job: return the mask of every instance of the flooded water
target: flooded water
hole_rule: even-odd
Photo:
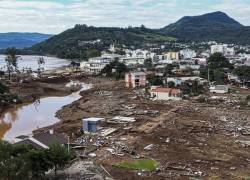
[[[9,109],[4,113],[0,117],[0,139],[2,139],[10,141],[14,141],[16,136],[31,134],[33,130],[53,124],[59,121],[59,119],[55,117],[56,112],[64,106],[69,104],[79,99],[80,97],[79,91],[68,96],[62,97],[49,97],[40,99],[40,102],[33,103],[28,105],[24,105]],[[92,87],[91,85],[83,84],[82,90],[86,90]]]
[[[44,69],[46,70],[50,70],[55,69],[60,67],[69,65],[70,63],[70,61],[64,59],[54,58],[55,57],[38,56],[23,55],[18,58],[18,66],[19,70],[22,70],[24,68],[30,68],[34,71],[36,71],[38,68],[38,59],[41,57],[43,57],[45,62],[45,63],[43,66]],[[3,55],[0,55],[0,70],[4,70],[6,65],[5,58],[7,56]]]

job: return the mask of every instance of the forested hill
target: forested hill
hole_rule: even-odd
[[[162,35],[157,31],[145,28],[144,26],[135,28],[124,28],[102,27],[89,27],[85,25],[76,25],[75,27],[64,32],[58,35],[56,35],[45,41],[35,45],[26,50],[30,53],[36,53],[56,55],[61,58],[79,58],[84,59],[95,55],[99,52],[107,48],[111,43],[119,44],[123,44],[127,46],[132,46],[139,47],[146,43],[153,43],[170,41],[171,40],[176,40],[166,35]]]
[[[185,16],[175,23],[169,25],[159,30],[164,34],[178,38],[178,39],[196,41],[214,41],[226,43],[231,43],[250,44],[250,27],[241,24],[224,13],[219,11],[215,12],[206,14],[198,16]]]

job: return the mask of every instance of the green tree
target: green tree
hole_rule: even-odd
[[[175,83],[173,81],[169,81],[171,82],[168,82],[168,87],[170,88],[174,88],[175,87]]]
[[[49,146],[48,155],[49,153],[49,160],[53,166],[54,168],[55,175],[57,175],[57,170],[60,168],[64,168],[69,162],[71,158],[70,152],[68,152],[67,148],[66,148],[60,144],[55,142]]]
[[[144,65],[146,69],[150,70],[153,69],[153,63],[151,58],[148,58],[150,59],[146,59],[144,62]]]
[[[101,52],[96,49],[90,49],[88,50],[87,50],[86,54],[88,59],[89,58],[97,57],[101,56]]]
[[[242,82],[244,86],[244,84],[245,82],[250,81],[250,67],[248,66],[240,66],[242,67],[238,67],[232,72],[237,75]]]
[[[8,73],[9,79],[10,81],[11,73],[18,70],[18,63],[17,65],[18,56],[16,55],[17,51],[17,49],[15,48],[7,48],[5,52],[6,57],[5,59]]]
[[[0,70],[0,79],[2,79],[5,74],[5,72]]]
[[[175,67],[171,64],[167,64],[169,65],[165,66],[164,70],[164,74],[165,76],[169,76],[173,74],[172,71],[174,68]]]
[[[30,149],[26,146],[14,146],[8,143],[9,142],[1,141],[0,139],[0,177],[4,179],[15,179],[19,178],[20,179],[25,178],[23,179],[27,178],[28,174],[28,170],[26,168],[26,163],[25,159],[26,155],[29,150]]]
[[[181,89],[184,95],[197,96],[200,94],[202,94],[203,88],[203,86],[201,85],[199,85],[198,81],[192,81],[188,82],[185,82],[180,85],[180,89]]]
[[[213,80],[220,83],[223,83],[225,79],[225,73],[223,69],[216,69],[212,71],[213,76]]]
[[[28,153],[27,158],[28,169],[31,171],[33,177],[35,178],[44,176],[47,171],[51,168],[53,168],[53,166],[51,162],[50,161],[50,156],[48,151],[47,150],[39,149],[37,150],[32,150]]]
[[[0,84],[0,94],[8,93],[9,92],[9,88],[1,83]]]
[[[216,69],[225,68],[233,69],[233,65],[229,62],[225,56],[222,55],[224,54],[219,53],[215,53],[211,55],[208,60],[208,67],[212,70]]]
[[[111,62],[104,67],[101,72],[101,74],[105,74],[108,77],[112,77],[112,76],[116,78],[117,79],[123,78],[125,74],[128,70],[127,66],[123,63],[119,62],[118,58],[117,60],[116,58],[115,60]]]
[[[148,79],[150,84],[154,86],[158,86],[163,85],[163,83],[162,79],[158,76],[152,75],[154,76],[149,77]]]

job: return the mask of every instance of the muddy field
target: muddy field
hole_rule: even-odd
[[[114,179],[187,179],[191,178],[214,179],[244,179],[250,176],[250,153],[249,149],[250,145],[250,112],[249,108],[241,108],[225,103],[221,103],[216,105],[200,103],[193,100],[177,102],[160,102],[152,101],[146,98],[142,89],[133,90],[124,88],[124,83],[100,78],[92,78],[85,81],[94,85],[92,89],[81,93],[82,98],[58,111],[57,115],[62,121],[53,126],[56,132],[65,132],[72,136],[72,141],[80,136],[84,136],[81,131],[81,119],[87,117],[103,117],[108,120],[115,116],[135,117],[136,122],[124,124],[115,124],[108,122],[103,122],[102,127],[117,128],[116,132],[104,139],[102,145],[97,148],[94,152],[97,156],[89,159],[99,165],[103,165]],[[153,158],[159,163],[158,168],[152,172],[125,169],[114,166],[118,163],[125,160],[132,160],[139,157]],[[110,153],[107,148],[118,149],[122,154]],[[47,127],[39,131],[46,131],[52,127]],[[150,149],[144,149],[150,144]],[[117,146],[122,146],[121,150]]]

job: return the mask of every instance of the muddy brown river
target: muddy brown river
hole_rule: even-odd
[[[15,141],[15,137],[22,135],[26,135],[31,134],[33,130],[51,125],[59,121],[59,119],[55,117],[56,112],[64,106],[69,104],[79,99],[80,97],[80,91],[64,97],[49,97],[40,99],[40,101],[31,104],[25,105],[19,105],[13,108],[7,109],[4,113],[0,115],[0,139],[11,141]],[[91,85],[83,84],[81,91],[91,88]]]

